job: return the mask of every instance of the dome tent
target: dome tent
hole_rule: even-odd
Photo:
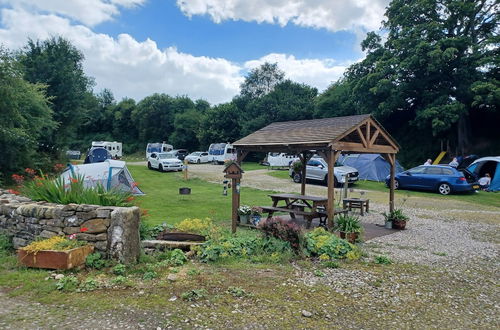
[[[359,174],[359,179],[375,181],[384,181],[389,174],[390,176],[390,164],[379,154],[351,154],[349,155],[342,155],[339,160],[339,163],[356,168]],[[396,161],[395,172],[396,174],[404,170],[397,160]]]
[[[500,191],[500,155],[495,157],[486,157],[480,158],[474,161],[467,169],[467,170],[475,175],[478,179],[485,176],[486,173],[489,173],[491,177],[491,181],[490,185],[489,190],[494,191]]]
[[[124,161],[121,161],[108,159],[103,162],[79,165],[73,165],[69,164],[65,171],[60,176],[68,183],[72,177],[78,177],[80,176],[84,178],[84,187],[96,187],[99,183],[107,190],[114,188],[118,189],[122,191],[130,192],[134,195],[145,195],[136,185]]]
[[[89,150],[84,161],[84,164],[88,164],[95,163],[103,162],[107,159],[112,159],[111,153],[107,150],[105,148],[99,147],[93,147],[89,149]]]

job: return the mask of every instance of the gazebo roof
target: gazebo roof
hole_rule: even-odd
[[[347,152],[368,153],[398,153],[399,145],[370,114],[360,115],[285,122],[275,122],[233,143],[234,147],[240,150],[257,151],[284,151],[288,150],[298,152],[308,150],[326,150],[330,148]]]

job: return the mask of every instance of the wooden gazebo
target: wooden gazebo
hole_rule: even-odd
[[[390,211],[394,211],[394,189],[395,155],[399,150],[399,145],[375,119],[371,114],[297,121],[279,122],[273,123],[233,143],[237,151],[237,163],[241,164],[248,152],[285,152],[299,155],[302,165],[302,174],[301,195],[305,194],[306,163],[315,152],[322,156],[328,164],[328,198],[327,211],[329,228],[333,227],[334,205],[334,165],[340,153],[379,153],[388,161],[391,167],[390,174],[390,183],[389,206]],[[237,202],[233,204],[233,215],[236,214],[234,208],[239,208],[239,197]],[[232,222],[236,224],[236,218]]]

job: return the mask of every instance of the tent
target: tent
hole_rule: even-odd
[[[489,173],[491,177],[491,182],[489,190],[494,191],[500,191],[500,155],[495,157],[486,157],[480,158],[475,161],[466,169],[475,175],[478,179],[482,177],[487,173]]]
[[[112,157],[109,151],[104,148],[100,147],[92,147],[87,154],[87,155],[84,161],[84,164],[103,162],[107,159],[111,159]]]
[[[342,155],[338,161],[343,165],[350,166],[356,168],[359,174],[359,179],[375,181],[385,181],[386,177],[390,174],[390,164],[379,154],[352,154],[348,155]],[[401,172],[404,170],[396,159],[395,173]]]
[[[121,161],[108,159],[103,162],[79,165],[73,165],[69,164],[65,171],[60,175],[67,183],[73,177],[84,176],[84,185],[87,187],[94,187],[98,184],[101,184],[108,190],[112,188],[116,188],[120,190],[130,192],[134,195],[142,195],[144,194],[136,185],[124,161]]]

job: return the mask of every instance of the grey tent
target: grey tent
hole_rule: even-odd
[[[108,159],[103,162],[79,165],[73,165],[69,164],[65,171],[60,176],[68,183],[72,177],[83,176],[84,180],[84,185],[87,187],[94,187],[100,184],[108,190],[112,188],[116,188],[123,191],[130,192],[134,195],[143,195],[144,193],[138,188],[131,175],[124,161],[121,161]]]
[[[353,167],[357,169],[359,173],[359,179],[375,181],[384,181],[390,173],[390,164],[379,154],[351,154],[349,155],[344,155],[340,157],[339,162],[343,165],[349,166]],[[404,170],[397,160],[396,161],[395,172],[398,173]]]

